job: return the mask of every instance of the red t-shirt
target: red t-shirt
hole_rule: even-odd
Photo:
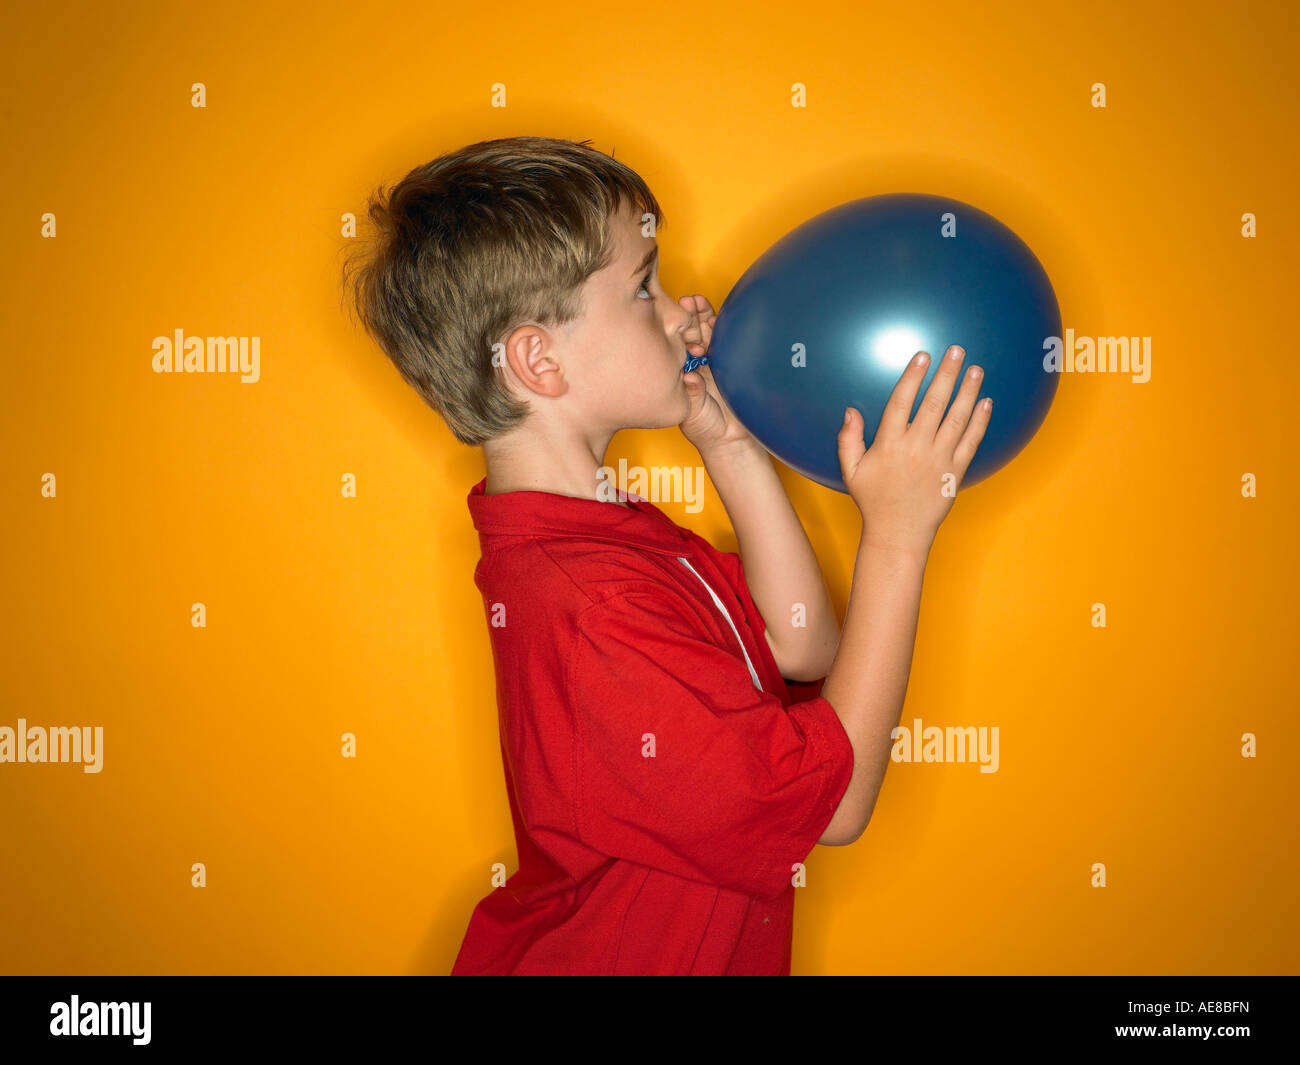
[[[484,495],[484,478],[466,498],[482,549],[474,580],[483,595],[494,661],[503,766],[519,861],[519,870],[477,904],[451,974],[606,974],[789,975],[795,890],[792,866],[804,861],[827,827],[850,781],[854,759],[849,737],[817,684],[792,686],[810,697],[795,702],[772,656],[737,553],[723,553],[643,499],[629,494],[627,506],[533,490]]]

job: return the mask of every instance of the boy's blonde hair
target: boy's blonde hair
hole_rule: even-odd
[[[531,321],[552,328],[581,314],[580,290],[586,279],[610,261],[609,219],[626,202],[653,216],[656,231],[663,223],[659,205],[643,179],[624,164],[582,142],[523,136],[478,142],[419,166],[385,193],[382,186],[370,197],[367,214],[374,226],[373,252],[359,267],[355,256],[344,267],[344,284],[365,327],[405,379],[444,420],[459,441],[475,446],[514,426],[528,414],[527,405],[512,398],[492,363],[493,345],[504,341],[517,326]]]

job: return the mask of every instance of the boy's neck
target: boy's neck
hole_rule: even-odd
[[[532,440],[517,436],[507,441],[500,439],[486,442],[483,446],[486,470],[485,495],[493,495],[516,491],[540,491],[571,497],[607,502],[626,508],[630,505],[617,498],[618,486],[609,476],[595,456],[594,445],[581,443],[556,446],[556,442]],[[608,437],[598,451],[602,457],[608,444]]]

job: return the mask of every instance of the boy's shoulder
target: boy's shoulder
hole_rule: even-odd
[[[679,565],[674,554],[666,552],[648,552],[622,543],[594,541],[584,537],[553,537],[525,540],[484,553],[475,569],[475,582],[484,594],[509,595],[545,614],[578,613],[591,606],[612,601],[631,594],[674,595],[678,583],[669,576],[671,566]]]
[[[530,637],[536,640],[548,625],[567,631],[601,617],[615,625],[619,614],[641,619],[645,610],[696,619],[712,617],[718,595],[734,606],[748,608],[739,556],[719,551],[703,537],[675,522],[651,502],[629,494],[627,506],[529,490],[486,497],[482,480],[469,493],[469,508],[480,537],[481,554],[473,579],[487,601],[516,605],[512,616],[527,618]]]

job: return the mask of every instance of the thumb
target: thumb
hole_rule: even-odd
[[[864,423],[857,409],[850,407],[846,409],[845,420],[837,436],[837,450],[843,476],[847,479],[864,455],[866,451],[863,434]]]
[[[701,405],[701,399],[707,395],[707,391],[701,376],[698,372],[693,371],[684,375],[688,397],[690,413],[695,413]]]

